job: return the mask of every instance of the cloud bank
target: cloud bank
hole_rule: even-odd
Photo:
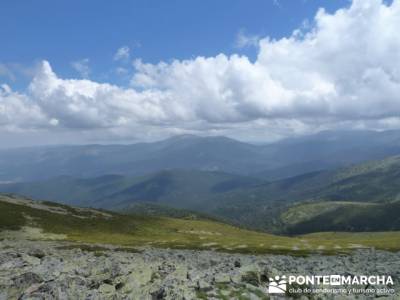
[[[400,20],[400,0],[387,4],[380,0],[354,0],[350,6],[330,14],[320,8],[308,30],[297,29],[290,37],[273,40],[267,37],[259,40],[257,59],[253,62],[246,56],[220,54],[214,57],[198,57],[188,60],[175,60],[169,63],[148,64],[135,59],[130,88],[87,80],[65,79],[57,77],[49,62],[44,61],[25,94],[14,92],[7,86],[3,86],[0,93],[0,130],[60,130],[79,131],[102,130],[108,134],[139,135],[188,132],[198,132],[237,135],[263,138],[296,134],[321,129],[344,127],[399,128],[400,104]],[[126,56],[122,51],[118,58]]]

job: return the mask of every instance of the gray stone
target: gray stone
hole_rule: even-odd
[[[113,294],[115,291],[115,287],[113,285],[109,284],[103,284],[101,285],[100,285],[99,289],[98,289],[100,293],[107,294]]]
[[[229,274],[217,274],[215,277],[215,282],[218,283],[227,283],[231,282],[231,278],[230,278]]]
[[[199,280],[198,283],[198,289],[202,291],[208,291],[212,289],[212,287],[210,283],[203,280]]]
[[[375,274],[381,271],[394,277],[396,294],[386,299],[399,299],[400,285],[396,280],[400,275],[400,253],[393,253],[382,251],[358,250],[346,256],[328,256],[312,255],[308,257],[295,257],[279,255],[263,255],[257,256],[237,254],[230,254],[208,251],[168,250],[147,248],[141,253],[127,253],[120,251],[105,250],[106,255],[96,256],[91,252],[87,251],[60,249],[60,242],[6,240],[0,248],[0,296],[9,299],[94,299],[195,299],[198,292],[206,293],[209,299],[219,298],[220,292],[228,298],[232,291],[242,291],[245,296],[255,300],[261,294],[255,290],[266,288],[265,280],[276,275],[301,274]],[[41,249],[46,255],[40,258],[33,255],[32,249],[39,253]],[[358,295],[356,299],[368,299],[363,295]],[[245,275],[249,276],[242,281]]]

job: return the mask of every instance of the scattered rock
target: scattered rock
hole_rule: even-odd
[[[234,267],[236,268],[240,268],[241,267],[241,263],[240,260],[235,260],[234,263]]]
[[[166,293],[164,288],[160,288],[160,289],[152,293],[151,294],[152,300],[158,300],[165,299],[166,295]]]
[[[198,289],[201,291],[208,291],[212,289],[212,287],[210,283],[203,280],[199,280],[198,283]]]
[[[231,280],[229,274],[225,274],[221,273],[222,274],[217,274],[215,277],[215,283],[229,283]]]
[[[22,254],[22,258],[27,264],[32,265],[39,265],[41,261],[39,258],[32,256],[24,254]]]
[[[259,274],[253,271],[250,271],[243,275],[242,276],[242,282],[255,286],[259,286],[260,284],[260,279]]]
[[[41,259],[46,255],[44,251],[41,249],[36,248],[32,249],[27,253],[31,256]]]
[[[270,277],[292,274],[372,274],[392,275],[395,279],[395,295],[388,299],[400,299],[400,286],[396,280],[400,275],[400,253],[357,249],[351,255],[295,257],[280,255],[257,255],[232,254],[208,251],[168,250],[149,248],[139,253],[116,251],[103,246],[105,255],[95,256],[93,252],[70,248],[60,248],[60,242],[28,241],[2,241],[0,249],[0,299],[160,299],[218,299],[222,297],[236,299],[242,296],[247,299],[264,299],[266,283]]]
[[[28,272],[21,275],[17,276],[12,279],[13,280],[13,284],[18,287],[30,286],[35,284],[42,283],[43,281],[42,277],[37,274],[30,272]]]
[[[107,294],[113,294],[115,291],[115,287],[113,285],[109,284],[103,284],[101,285],[100,285],[99,289],[98,289],[100,293]]]
[[[122,282],[120,282],[116,284],[115,287],[116,290],[119,290],[124,287],[125,284]]]

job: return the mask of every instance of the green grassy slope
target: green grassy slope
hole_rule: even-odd
[[[357,201],[388,202],[400,200],[400,156],[393,156],[383,160],[373,161],[353,166],[353,167],[343,169],[333,173],[330,179],[324,188],[317,192],[316,197],[323,199],[334,200]]]
[[[270,201],[295,202],[305,200],[322,200],[368,202],[388,202],[400,200],[400,156],[394,156],[383,160],[373,161],[333,171],[324,171],[305,174],[273,182],[250,187],[237,191],[232,191],[222,196],[230,202],[236,201],[245,197],[254,199],[260,203],[265,203]]]
[[[156,216],[165,217],[180,218],[191,219],[195,220],[196,219],[213,220],[221,222],[222,220],[200,212],[191,210],[181,209],[175,208],[170,206],[164,205],[148,202],[137,202],[139,203],[134,203],[123,210],[122,213],[126,214],[148,216]]]
[[[329,239],[325,239],[325,234],[296,237],[285,237],[251,231],[208,220],[192,220],[157,217],[129,216],[101,211],[75,208],[57,204],[31,201],[16,197],[0,196],[0,237],[13,235],[17,237],[19,232],[30,232],[28,237],[32,239],[36,238],[45,239],[49,237],[82,243],[92,243],[111,244],[123,246],[148,246],[193,249],[213,249],[221,251],[260,253],[281,253],[304,254],[316,251],[326,253],[345,251],[359,247],[373,247],[390,250],[398,250],[400,246],[400,233],[396,232],[386,233],[341,235],[335,237],[328,233]],[[36,228],[43,230],[42,234],[35,236],[31,233]]]
[[[386,203],[382,204],[374,203],[348,202],[320,202],[318,203],[308,203],[296,205],[290,208],[281,215],[284,230],[289,233],[294,234],[299,234],[320,231],[381,231],[400,230],[400,202]]]
[[[226,192],[220,195],[213,203],[212,209],[218,216],[233,219],[238,223],[265,230],[281,232],[285,225],[278,216],[297,203],[305,202],[359,202],[364,204],[360,206],[353,204],[339,208],[322,216],[320,222],[305,224],[302,230],[307,232],[322,230],[383,230],[400,229],[400,225],[392,211],[398,212],[398,205],[393,202],[398,202],[400,198],[400,156],[394,156],[383,160],[373,161],[334,171],[315,172],[269,183]],[[379,217],[375,217],[373,208],[368,206],[367,203],[387,203],[376,208],[380,213]],[[338,219],[335,214],[340,214],[342,220],[337,225]],[[330,207],[334,204],[325,203],[324,208]],[[308,210],[312,206],[305,206]]]

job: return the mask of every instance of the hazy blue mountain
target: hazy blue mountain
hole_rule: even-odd
[[[373,159],[379,159],[400,153],[400,131],[375,132],[369,131],[328,131],[305,137],[288,139],[268,145],[254,145],[241,142],[225,137],[201,137],[190,135],[177,136],[163,141],[128,145],[104,145],[58,146],[0,150],[0,181],[35,181],[64,175],[83,178],[94,177],[111,174],[140,176],[164,170],[177,169],[218,171],[236,174],[257,176],[268,180],[285,178],[310,172],[332,169]]]
[[[399,131],[376,132],[361,131],[323,132],[311,136],[291,139],[268,145],[251,145],[223,137],[179,136],[159,142],[130,145],[111,145],[65,146],[3,150],[0,154],[1,180],[26,180],[22,182],[0,185],[0,191],[21,194],[35,198],[56,201],[76,205],[98,207],[116,210],[125,210],[144,203],[197,211],[253,228],[281,231],[285,223],[278,217],[294,205],[305,202],[349,202],[391,204],[400,200],[400,156],[386,156],[400,153]],[[340,211],[345,217],[343,222],[350,226],[362,217],[350,215],[344,207]],[[368,206],[364,211],[365,218],[372,212]],[[391,212],[385,206],[382,211]],[[334,215],[330,212],[327,220]]]
[[[140,177],[113,175],[82,179],[65,176],[39,182],[6,184],[0,185],[0,191],[20,194],[39,199],[58,201],[70,204],[124,211],[136,208],[143,203],[197,211],[220,218],[235,224],[272,231],[282,231],[286,226],[279,216],[296,205],[303,203],[327,203],[327,207],[332,207],[330,203],[339,202],[352,204],[338,210],[343,216],[343,225],[332,218],[332,222],[339,225],[336,227],[327,225],[326,228],[343,228],[357,222],[354,226],[358,228],[364,223],[359,221],[362,217],[348,213],[350,207],[360,208],[359,213],[367,218],[373,211],[367,203],[384,205],[399,202],[400,188],[400,156],[393,156],[383,160],[371,161],[336,170],[314,172],[271,182],[254,178],[218,172],[190,170],[173,170],[163,171]],[[386,207],[378,206],[388,217],[391,210]],[[317,214],[313,222],[317,222],[321,216]],[[305,231],[308,225],[302,224],[301,230]],[[333,217],[334,213],[326,212],[328,217]],[[365,204],[365,208],[354,204],[355,203]],[[394,223],[387,223],[390,228]]]
[[[224,137],[201,137],[185,135],[154,143],[144,143],[129,145],[97,145],[75,146],[61,146],[0,150],[0,180],[7,181],[21,181],[46,179],[62,175],[77,177],[94,177],[109,174],[142,175],[169,169],[189,169],[220,171],[242,174],[247,173],[253,170],[261,170],[269,167],[270,163],[265,157],[261,147],[243,143]]]
[[[376,226],[369,225],[370,230],[379,228],[384,229],[393,226],[399,228],[397,219],[389,221],[383,226],[384,221],[398,211],[399,207],[396,203],[400,203],[400,156],[394,156],[381,160],[371,161],[332,171],[323,171],[310,173],[269,183],[260,184],[226,192],[218,195],[218,201],[214,201],[209,207],[210,211],[223,218],[235,220],[239,224],[244,224],[256,228],[281,231],[283,227],[279,215],[289,209],[294,205],[305,202],[329,202],[336,201],[365,204],[363,207],[353,205],[339,208],[334,212],[327,212],[325,229],[338,230],[347,227],[360,229],[363,225],[367,229],[362,220],[376,220]],[[297,230],[305,232],[318,222],[325,219],[318,214],[315,219],[298,226],[296,229],[292,228],[292,233]],[[379,204],[376,211],[381,213],[379,219],[370,218],[374,212],[373,207],[367,206],[368,203]]]
[[[188,170],[170,170],[139,177],[135,177],[115,175],[109,175],[93,178],[78,179],[68,176],[64,176],[37,182],[32,182],[5,184],[0,185],[0,191],[23,195],[33,198],[60,202],[75,205],[107,208],[116,210],[128,208],[135,204],[144,202],[172,206],[179,208],[194,209],[202,211],[204,206],[216,195],[258,184],[263,181],[255,178],[246,177],[219,172]]]
[[[278,167],[269,168],[257,174],[259,176],[270,180],[277,179],[299,175],[304,173],[338,168],[370,160],[376,160],[395,155],[400,154],[400,131],[385,131],[381,132],[356,130],[358,131],[325,131],[312,135],[288,139],[266,146],[269,153],[270,157],[282,165]]]

